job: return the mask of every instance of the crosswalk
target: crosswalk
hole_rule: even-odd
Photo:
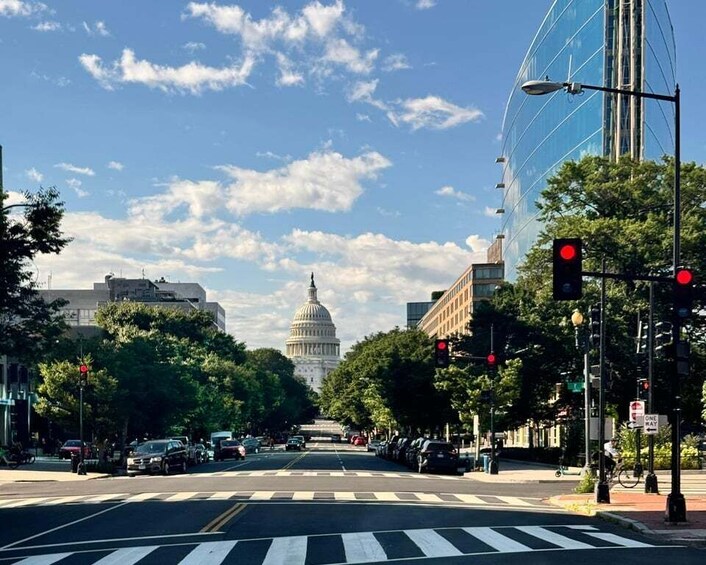
[[[377,471],[315,471],[309,470],[305,471],[287,470],[233,470],[227,471],[174,475],[174,477],[186,478],[205,477],[284,477],[339,477],[362,478],[389,478],[449,480],[463,480],[463,476],[417,473]],[[128,477],[121,477],[118,479],[131,479]]]
[[[380,562],[410,558],[449,558],[462,556],[555,551],[559,550],[632,549],[650,548],[655,546],[637,539],[611,533],[590,525],[526,525],[516,526],[430,528],[359,532],[237,540],[212,541],[200,543],[176,543],[172,545],[152,545],[104,549],[86,549],[40,554],[41,548],[37,548],[30,554],[20,549],[12,549],[16,564],[31,565],[44,565],[69,563],[137,565],[142,562],[194,564],[251,563],[255,565],[304,565],[308,563],[323,565],[337,565]]]
[[[550,509],[538,498],[532,498],[492,495],[476,495],[456,493],[405,492],[383,491],[354,492],[342,491],[216,491],[187,491],[175,492],[165,492],[119,493],[95,495],[79,495],[56,497],[13,498],[0,500],[0,509],[43,506],[54,506],[68,504],[90,504],[155,501],[171,502],[229,500],[244,502],[343,502],[427,504],[516,508],[539,507]]]

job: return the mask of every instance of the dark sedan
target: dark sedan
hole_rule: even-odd
[[[287,451],[294,450],[301,451],[303,447],[301,442],[300,441],[300,440],[294,438],[290,438],[285,445],[285,450]]]
[[[161,473],[168,476],[172,471],[177,471],[186,472],[187,466],[187,454],[183,445],[180,441],[168,440],[151,440],[138,445],[135,450],[127,460],[127,470],[128,476],[134,476],[137,474],[148,474]]]

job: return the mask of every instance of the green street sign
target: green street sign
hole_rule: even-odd
[[[577,381],[573,382],[568,382],[567,385],[569,391],[572,392],[576,393],[581,392],[584,390],[584,382],[582,381]]]

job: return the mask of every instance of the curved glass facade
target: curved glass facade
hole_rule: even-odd
[[[504,256],[507,280],[515,280],[517,267],[541,231],[536,203],[548,179],[565,160],[577,160],[587,154],[618,154],[628,151],[640,157],[656,158],[673,152],[674,110],[670,102],[642,101],[633,96],[623,101],[596,91],[587,90],[582,95],[572,96],[563,91],[543,96],[528,96],[520,88],[525,81],[547,77],[556,81],[568,81],[636,90],[641,89],[672,95],[675,82],[675,49],[671,24],[664,0],[555,0],[538,31],[520,68],[507,104],[502,131],[504,164],[502,181],[504,218],[502,230],[505,244]]]

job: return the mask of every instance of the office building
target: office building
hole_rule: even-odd
[[[497,185],[502,191],[502,233],[505,238],[504,254],[506,278],[511,281],[517,277],[517,268],[541,231],[536,204],[547,181],[566,160],[578,160],[586,155],[604,155],[613,158],[627,154],[637,159],[657,159],[674,152],[674,107],[672,103],[587,90],[580,96],[570,96],[563,90],[544,96],[527,96],[520,88],[528,80],[546,79],[672,95],[676,85],[675,73],[676,57],[673,31],[665,0],[554,0],[525,56],[507,102],[502,130],[502,151],[497,160],[502,166],[502,181]]]

